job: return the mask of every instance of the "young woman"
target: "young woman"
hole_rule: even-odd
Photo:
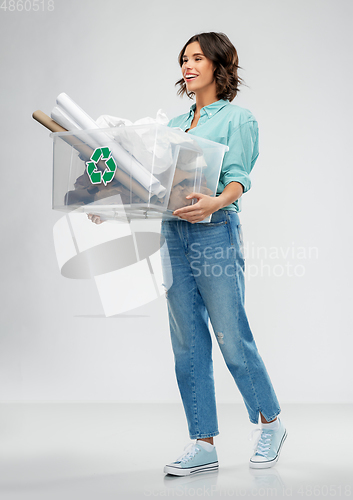
[[[219,434],[216,407],[212,357],[212,342],[208,324],[209,318],[226,364],[240,391],[252,423],[257,424],[260,415],[262,424],[260,436],[249,464],[253,468],[265,468],[274,466],[287,433],[278,416],[281,410],[268,374],[253,337],[244,308],[244,275],[245,265],[242,230],[239,217],[241,196],[251,187],[249,175],[258,156],[258,125],[250,111],[230,103],[236,96],[242,81],[238,76],[238,56],[235,48],[225,34],[210,32],[196,35],[189,39],[179,54],[182,77],[176,84],[180,86],[178,93],[196,99],[189,112],[170,120],[169,127],[181,127],[185,132],[230,146],[224,157],[216,197],[193,192],[187,198],[196,198],[198,202],[172,212],[180,219],[161,221],[161,239],[167,243],[161,247],[164,284],[173,283],[166,291],[171,339],[175,362],[176,377],[188,424],[190,438],[197,440],[188,446],[177,460],[165,466],[164,472],[181,476],[218,469],[218,458],[212,438]],[[210,223],[199,223],[211,214]]]
[[[179,217],[173,220],[161,219],[161,252],[164,283],[166,287],[170,332],[175,361],[175,372],[188,424],[190,438],[194,440],[177,460],[164,467],[164,472],[179,476],[218,470],[218,459],[212,437],[219,435],[216,407],[212,357],[212,341],[208,324],[210,319],[217,341],[227,366],[243,398],[251,422],[257,424],[261,416],[261,432],[249,464],[253,468],[268,468],[276,464],[287,432],[278,416],[281,410],[270,379],[251,332],[244,306],[245,281],[244,276],[245,266],[242,228],[238,214],[241,210],[240,198],[251,186],[249,175],[258,157],[258,125],[250,111],[230,103],[236,96],[242,81],[238,76],[238,52],[225,34],[212,32],[198,34],[189,39],[179,54],[182,77],[176,84],[180,86],[178,93],[196,99],[189,112],[171,120],[168,126],[181,128],[188,133],[230,146],[229,151],[224,155],[216,197],[193,192],[187,198],[196,198],[198,202],[172,212]],[[93,222],[101,223],[99,216],[88,214]],[[200,222],[212,213],[210,223]]]

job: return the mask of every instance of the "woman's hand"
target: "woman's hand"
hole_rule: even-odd
[[[101,220],[99,215],[95,215],[90,213],[91,214],[87,214],[88,217],[93,223],[100,224],[104,222],[104,220]]]
[[[194,198],[198,199],[197,203],[175,210],[173,214],[192,223],[199,222],[203,220],[208,216],[216,211],[220,208],[220,203],[217,197],[213,197],[199,193],[192,192],[186,197],[187,199]]]

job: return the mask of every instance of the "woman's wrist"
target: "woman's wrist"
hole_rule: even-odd
[[[215,211],[216,211],[222,208],[227,205],[222,203],[222,198],[219,197],[222,195],[217,195],[219,196],[215,196],[214,201],[215,199]]]
[[[230,181],[224,189],[220,195],[216,197],[219,206],[218,210],[233,203],[241,197],[243,193],[243,185],[235,181]]]

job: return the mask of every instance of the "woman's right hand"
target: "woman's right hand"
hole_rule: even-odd
[[[100,216],[99,215],[95,215],[90,213],[86,215],[88,216],[88,217],[93,223],[100,224],[104,222],[104,220],[101,220]]]

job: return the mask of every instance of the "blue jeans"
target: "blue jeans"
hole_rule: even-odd
[[[219,435],[213,373],[212,350],[212,340],[208,324],[209,318],[217,341],[227,366],[243,398],[251,423],[258,424],[260,411],[267,421],[274,419],[281,411],[276,395],[262,359],[259,353],[249,325],[244,306],[245,281],[244,277],[245,265],[241,223],[237,212],[220,209],[212,214],[211,223],[191,223],[185,220],[161,220],[161,251],[163,279],[166,292],[171,339],[175,362],[175,372],[188,424],[190,439],[209,437]]]

